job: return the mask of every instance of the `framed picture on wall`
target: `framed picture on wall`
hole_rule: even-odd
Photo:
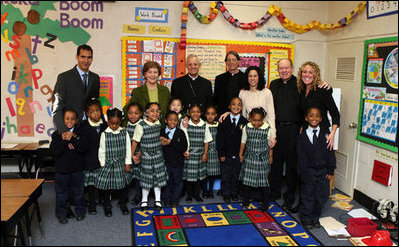
[[[398,1],[367,1],[367,18],[369,19],[382,16],[396,14],[394,13],[398,13]]]

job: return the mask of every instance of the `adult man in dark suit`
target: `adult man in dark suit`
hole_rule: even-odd
[[[189,72],[184,76],[175,79],[172,84],[171,91],[172,98],[178,98],[182,100],[184,109],[187,112],[189,105],[195,103],[201,106],[202,114],[204,114],[207,106],[212,104],[212,86],[210,81],[198,75],[201,64],[198,59],[197,55],[189,54],[186,60],[186,66]]]
[[[54,89],[53,106],[52,105],[53,113],[53,120],[59,133],[67,133],[65,135],[70,133],[64,123],[63,118],[63,110],[67,107],[74,109],[78,114],[79,125],[86,117],[84,112],[85,104],[89,98],[99,98],[99,88],[100,90],[99,75],[88,70],[93,60],[93,51],[91,47],[85,44],[78,47],[76,56],[77,64],[71,69],[58,75],[56,84]]]

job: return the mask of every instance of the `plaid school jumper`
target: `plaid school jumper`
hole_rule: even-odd
[[[105,165],[99,170],[97,182],[95,186],[100,189],[106,190],[113,189],[121,189],[126,187],[130,183],[131,179],[131,172],[125,172],[126,148],[126,130],[121,130],[118,134],[107,132],[103,132],[105,135]]]
[[[270,130],[270,126],[265,129],[261,129],[249,128],[247,124],[246,131],[247,137],[245,154],[244,155],[244,161],[241,170],[239,178],[242,182],[245,185],[253,187],[269,187],[268,179],[269,169],[269,156],[268,133]]]
[[[206,123],[202,126],[198,126],[188,125],[187,131],[189,139],[189,159],[184,161],[183,175],[183,179],[191,182],[195,182],[199,180],[202,180],[206,178],[206,164],[201,163],[202,156],[204,152],[204,141],[205,137]]]
[[[221,175],[220,167],[220,163],[217,150],[216,147],[217,126],[212,126],[208,125],[210,131],[213,139],[214,140],[209,143],[208,157],[207,164],[206,162],[207,174],[209,176],[214,176]]]
[[[144,121],[139,122],[143,129],[143,136],[141,137],[140,146],[142,153],[141,157],[140,170],[140,186],[145,189],[150,189],[154,187],[164,187],[167,183],[168,177],[166,169],[164,162],[160,140],[160,133],[161,125],[159,124],[154,125],[150,126]]]
[[[101,167],[91,170],[83,170],[84,176],[84,186],[86,187],[91,186],[95,186],[98,176],[99,170],[100,172]],[[90,127],[95,128],[98,135],[101,135],[100,130],[100,126],[92,126]]]
[[[131,180],[135,179],[139,179],[140,177],[140,164],[136,165],[132,160],[132,174]],[[128,131],[128,133],[132,144],[133,142],[133,140],[134,132],[138,123],[134,124],[128,124],[126,128],[127,133]],[[138,145],[134,153],[136,156],[140,149],[139,145]],[[138,121],[141,122],[141,120]]]

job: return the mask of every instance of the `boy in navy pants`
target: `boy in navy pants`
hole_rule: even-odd
[[[64,122],[69,131],[62,133],[55,131],[52,135],[52,140],[50,146],[50,148],[55,155],[55,161],[56,175],[55,179],[56,201],[56,216],[61,224],[67,223],[67,199],[68,201],[70,191],[72,191],[76,204],[75,210],[76,216],[76,220],[79,221],[84,219],[86,211],[84,197],[84,173],[83,175],[84,163],[83,154],[86,150],[88,146],[87,139],[80,130],[76,124],[78,123],[78,115],[75,110],[68,109],[64,111]]]
[[[239,157],[239,150],[241,142],[242,131],[243,127],[249,122],[241,115],[242,107],[242,102],[240,98],[236,97],[230,101],[229,108],[231,112],[218,127],[217,136],[217,149],[221,165],[222,189],[223,198],[226,203],[232,201],[239,201],[239,176],[241,168],[241,163]]]
[[[160,137],[163,148],[163,153],[167,170],[168,175],[169,177],[167,185],[162,189],[162,196],[166,206],[177,207],[182,192],[183,186],[183,179],[184,155],[183,155],[187,148],[188,143],[184,131],[177,127],[178,122],[178,113],[171,111],[166,114],[165,121],[166,127],[161,129]]]
[[[326,136],[329,134],[328,130],[321,129],[319,125],[322,119],[321,116],[320,109],[316,107],[310,107],[307,111],[305,118],[308,123],[308,128],[302,132],[298,138],[297,148],[298,154],[298,168],[301,179],[301,197],[302,203],[299,210],[301,223],[305,228],[310,229],[314,227],[319,228],[320,224],[319,219],[324,205],[327,201],[329,197],[329,181],[334,175],[334,169],[336,169],[336,161],[334,151],[327,148]]]

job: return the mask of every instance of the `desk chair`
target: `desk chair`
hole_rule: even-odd
[[[37,149],[37,155],[35,163],[35,170],[36,174],[35,178],[37,179],[39,176],[39,172],[44,170],[47,168],[54,168],[54,156],[52,152],[49,148],[41,148]]]

